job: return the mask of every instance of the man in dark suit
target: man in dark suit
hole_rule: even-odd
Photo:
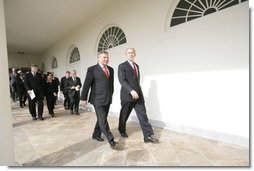
[[[70,100],[68,94],[68,92],[66,86],[66,81],[70,76],[70,72],[68,71],[66,71],[66,75],[65,76],[61,78],[60,87],[60,91],[63,93],[64,97],[64,106],[65,110],[69,110],[70,106]]]
[[[98,54],[98,64],[90,67],[88,69],[81,96],[81,104],[84,105],[87,103],[87,99],[89,90],[91,88],[90,96],[89,98],[89,102],[94,105],[95,110],[97,118],[97,120],[92,137],[94,139],[98,141],[105,141],[103,140],[105,139],[101,138],[101,133],[103,133],[107,139],[111,147],[111,148],[115,149],[118,143],[114,141],[114,137],[110,131],[109,125],[107,119],[108,114],[110,106],[112,102],[112,97],[114,89],[114,69],[109,66],[108,65],[109,60],[108,53],[107,51],[103,51]]]
[[[136,54],[136,53],[134,48],[128,48],[126,51],[127,62],[126,60],[125,62],[120,64],[118,70],[118,76],[121,86],[121,105],[122,107],[120,112],[119,125],[118,129],[122,137],[127,138],[128,138],[128,136],[126,132],[126,123],[131,112],[133,108],[136,112],[144,137],[144,142],[150,142],[154,143],[160,141],[152,137],[154,134],[153,128],[149,122],[146,112],[144,97],[142,91],[140,84],[140,76],[139,67],[134,61]]]
[[[59,84],[60,86],[60,82],[58,78],[58,77],[55,76],[54,72],[51,72],[51,73],[53,76],[53,81],[56,86],[57,84],[57,89],[58,89]],[[56,103],[58,99],[58,97],[59,96],[55,96],[54,103],[54,105],[58,104]],[[58,95],[58,91],[57,91],[57,95]]]
[[[17,93],[16,76],[17,77],[16,69],[14,68],[12,68],[12,73],[9,74],[9,82],[11,90],[11,97],[14,103],[16,101]]]
[[[26,106],[25,101],[26,103],[27,95],[26,89],[24,85],[25,75],[21,70],[19,70],[16,78],[17,90],[17,91],[19,98],[19,103],[21,108],[24,108],[22,107]]]
[[[43,112],[43,88],[44,82],[41,74],[39,73],[38,72],[38,66],[36,65],[32,65],[31,68],[31,72],[30,72],[26,74],[24,83],[26,90],[29,95],[29,111],[33,118],[33,120],[37,120],[35,104],[37,101],[38,105],[38,117],[40,120],[44,120],[43,116],[42,118]],[[34,92],[35,96],[35,98],[31,99],[32,91]]]
[[[72,70],[71,72],[71,76],[66,80],[66,87],[68,91],[68,95],[70,99],[70,113],[73,114],[79,115],[79,109],[80,93],[80,89],[82,85],[81,82],[80,78],[76,76],[76,70]],[[74,109],[74,113],[73,111]]]

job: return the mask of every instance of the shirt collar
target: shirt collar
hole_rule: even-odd
[[[127,60],[130,64],[133,68],[133,64],[135,64],[135,62],[133,62],[127,59]]]
[[[102,69],[105,69],[103,68],[108,66],[104,66],[102,64],[98,63]]]

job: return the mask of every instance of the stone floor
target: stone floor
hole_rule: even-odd
[[[107,142],[98,142],[91,139],[91,136],[96,119],[95,114],[90,112],[83,111],[80,116],[69,115],[69,112],[65,111],[61,105],[56,106],[56,117],[52,118],[47,113],[46,106],[44,113],[45,121],[32,121],[27,108],[20,109],[17,103],[12,103],[13,123],[15,150],[15,156],[18,164],[24,166],[249,166],[249,149],[234,145],[179,133],[159,128],[155,128],[156,137],[160,139],[160,144],[144,144],[143,137],[139,125],[136,123],[129,122],[127,126],[129,137],[128,139],[121,138],[117,130],[118,119],[113,117],[108,118],[112,133],[119,142],[119,146],[116,150],[112,150]]]

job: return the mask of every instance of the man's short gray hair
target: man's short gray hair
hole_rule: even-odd
[[[132,49],[134,52],[135,54],[136,52],[136,50],[134,48],[130,47],[131,48],[127,48],[125,51],[126,54],[128,50]]]
[[[99,58],[101,54],[104,54],[109,55],[108,51],[103,50],[99,52],[98,51],[97,57]]]

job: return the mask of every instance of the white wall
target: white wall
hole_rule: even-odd
[[[137,51],[137,57],[136,62],[141,66],[142,82],[149,117],[153,125],[191,134],[229,142],[241,145],[248,146],[249,128],[249,43],[249,29],[248,2],[243,3],[196,20],[176,26],[165,32],[165,23],[172,1],[167,0],[153,1],[142,0],[119,1],[106,8],[56,44],[42,55],[47,69],[51,71],[51,56],[56,56],[58,60],[58,73],[63,75],[68,67],[67,63],[68,59],[67,54],[70,46],[74,45],[79,48],[81,56],[80,76],[83,82],[86,73],[87,67],[96,63],[96,51],[99,35],[108,24],[116,24],[126,33],[127,43],[109,50],[110,54],[110,65],[116,69],[114,101],[111,107],[112,115],[118,115],[120,108],[120,86],[117,77],[117,66],[125,60],[124,51],[127,47],[135,47]],[[132,121],[137,117],[132,114]]]
[[[32,63],[33,64],[37,64],[40,68],[41,64],[40,55],[27,54],[21,55],[15,52],[8,52],[8,58],[9,68],[16,67],[18,68],[23,67],[30,67]]]

